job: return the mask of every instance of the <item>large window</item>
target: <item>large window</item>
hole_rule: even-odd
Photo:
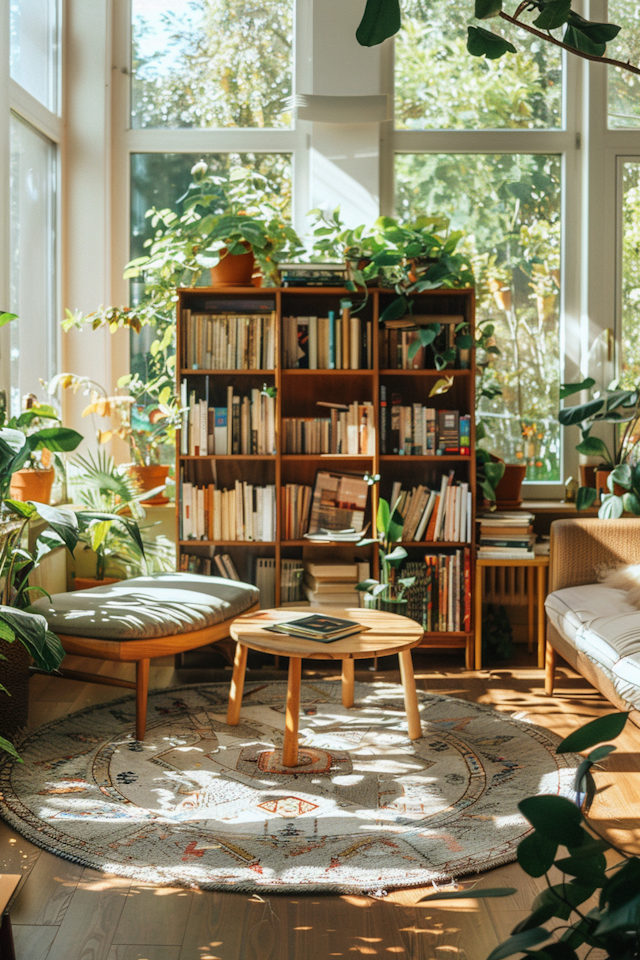
[[[640,160],[623,162],[622,167],[622,232],[621,293],[620,370],[622,382],[625,386],[632,387],[640,383],[640,186]]]
[[[640,77],[619,68],[609,67],[609,77],[608,102],[610,128],[616,129],[635,128],[640,127]],[[640,3],[635,0],[608,0],[609,19],[623,28],[618,38],[609,45],[608,56],[640,65]]]
[[[59,0],[10,0],[10,76],[50,111],[58,113],[59,19]]]

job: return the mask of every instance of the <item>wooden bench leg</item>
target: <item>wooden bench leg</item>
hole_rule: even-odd
[[[555,679],[556,651],[548,641],[546,642],[545,661],[545,693],[549,696],[553,695]]]
[[[342,671],[341,675],[342,681],[342,703],[345,708],[349,708],[353,707],[354,701],[354,660],[350,658],[342,659]]]
[[[301,673],[301,658],[295,657],[289,657],[289,665],[285,723],[285,730],[282,759],[283,765],[289,767],[295,767],[298,763],[298,738],[300,703]]]
[[[413,740],[421,738],[422,734],[421,722],[417,698],[411,653],[411,650],[404,650],[398,654],[399,658],[400,670],[404,693],[405,707],[408,723],[408,728],[409,738]]]
[[[140,741],[144,739],[146,728],[147,706],[149,679],[149,675],[150,659],[143,659],[136,662],[136,739]]]
[[[232,678],[230,687],[227,720],[228,725],[238,725],[240,717],[248,652],[248,647],[238,643],[236,649]]]

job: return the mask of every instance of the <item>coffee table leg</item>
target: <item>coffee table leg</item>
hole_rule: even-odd
[[[399,658],[400,670],[404,694],[405,706],[407,717],[409,738],[413,740],[418,739],[422,737],[422,731],[413,670],[412,659],[410,650],[404,650],[398,654]]]
[[[301,658],[289,657],[288,681],[285,724],[285,730],[282,761],[284,766],[293,767],[298,764],[298,737],[300,702],[301,672]]]
[[[342,659],[342,703],[345,708],[349,708],[353,706],[354,702],[354,660],[350,658]]]
[[[227,720],[227,725],[238,725],[240,716],[248,651],[249,648],[237,642],[234,664],[233,673],[230,687]]]

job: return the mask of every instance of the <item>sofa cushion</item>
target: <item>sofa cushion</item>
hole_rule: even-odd
[[[545,602],[547,614],[555,629],[578,651],[606,673],[619,695],[628,703],[637,704],[640,700],[640,610],[628,602],[626,591],[609,587],[602,583],[598,583],[565,588],[549,595]]]
[[[145,577],[140,577],[93,589],[59,594],[36,601],[29,609],[46,617],[50,628],[55,633],[109,640],[143,640],[190,632],[210,627],[240,615],[259,601],[259,591],[255,586],[223,578],[184,573],[164,573]]]

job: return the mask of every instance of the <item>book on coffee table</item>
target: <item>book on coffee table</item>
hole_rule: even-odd
[[[302,618],[291,621],[286,621],[273,624],[264,628],[272,632],[328,643],[362,632],[369,629],[354,621],[346,619],[317,614],[313,614]]]

